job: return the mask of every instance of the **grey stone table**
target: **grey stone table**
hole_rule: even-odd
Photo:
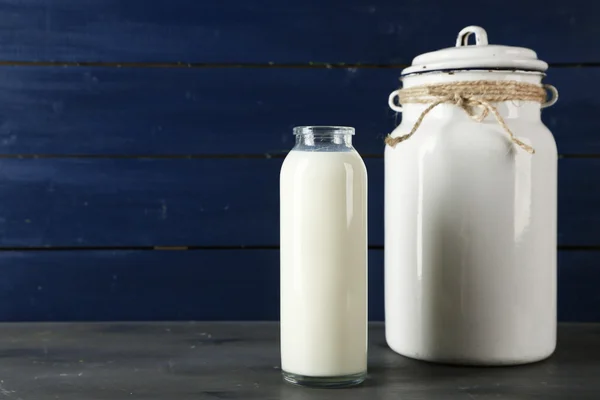
[[[350,389],[311,389],[295,387],[282,381],[279,368],[278,325],[273,323],[102,323],[98,324],[0,324],[0,400],[39,400],[62,399],[95,400],[147,399],[151,400],[254,399],[266,400],[277,399],[303,400],[308,399],[412,399],[416,400],[531,399],[600,399],[600,325],[561,325],[559,332],[559,347],[554,356],[546,361],[528,366],[495,368],[457,367],[434,365],[403,358],[386,347],[381,323],[372,325],[370,331],[369,377],[363,386]]]

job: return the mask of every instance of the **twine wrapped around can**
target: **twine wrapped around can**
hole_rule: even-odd
[[[400,104],[430,104],[421,114],[408,134],[396,137],[389,135],[385,138],[385,143],[392,147],[410,138],[418,129],[429,112],[441,104],[453,104],[464,110],[470,118],[477,122],[481,122],[491,113],[503,129],[509,136],[511,141],[529,153],[534,155],[535,149],[517,138],[510,129],[493,103],[508,101],[533,101],[545,104],[547,97],[546,89],[550,90],[557,96],[556,89],[549,85],[540,85],[515,81],[494,81],[481,80],[477,81],[466,81],[426,85],[397,90]]]

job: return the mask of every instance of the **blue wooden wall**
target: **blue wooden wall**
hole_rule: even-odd
[[[0,0],[0,321],[40,320],[278,319],[278,174],[283,157],[292,145],[291,127],[303,124],[343,124],[357,127],[356,146],[365,157],[370,176],[370,318],[383,319],[383,138],[399,121],[387,105],[387,95],[398,86],[399,71],[419,53],[453,45],[456,33],[465,26],[478,23],[487,29],[491,42],[531,47],[551,65],[547,81],[560,88],[561,101],[543,114],[559,145],[559,318],[570,321],[600,321],[600,98],[600,4],[583,0],[508,0],[471,3],[441,0],[307,0],[292,2],[277,0]]]

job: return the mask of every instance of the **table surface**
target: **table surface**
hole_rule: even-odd
[[[413,399],[417,400],[496,399],[600,399],[600,325],[560,325],[558,351],[548,360],[527,366],[484,368],[444,366],[407,359],[391,351],[385,343],[383,325],[379,323],[370,325],[369,372],[367,381],[361,386],[349,389],[313,389],[296,387],[282,381],[279,364],[278,323],[205,323],[179,322],[175,323],[0,323],[0,400],[25,400],[75,399],[79,400],[122,399],[198,400],[207,399],[289,399],[293,400],[316,399]]]

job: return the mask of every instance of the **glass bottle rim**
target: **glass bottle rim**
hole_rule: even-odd
[[[293,134],[296,135],[355,135],[355,130],[353,127],[341,126],[298,126],[293,128]]]

